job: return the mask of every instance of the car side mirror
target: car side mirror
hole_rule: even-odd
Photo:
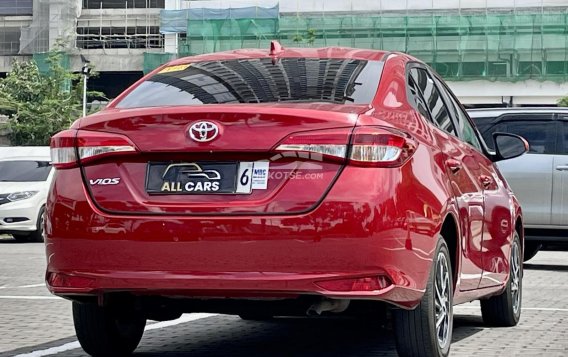
[[[520,156],[527,152],[529,149],[529,145],[527,141],[520,136],[514,134],[497,132],[493,134],[494,145],[496,152],[494,156],[493,161],[498,161],[510,159]]]

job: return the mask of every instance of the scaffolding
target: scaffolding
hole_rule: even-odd
[[[137,49],[164,48],[163,37],[159,30],[159,8],[164,6],[164,0],[83,0],[83,13],[77,24],[77,47],[85,49],[114,49],[118,48]]]
[[[56,45],[60,45],[61,49],[65,49],[69,50],[73,48],[76,32],[77,19],[80,13],[80,3],[76,0],[34,0],[33,5],[33,20],[29,26],[22,29],[20,40],[20,49],[19,54],[34,55],[32,54],[47,52]]]
[[[32,0],[5,0],[0,2],[0,56],[11,55],[17,55],[19,51],[20,47],[21,28],[29,25],[31,21],[32,9]]]
[[[375,11],[342,11],[278,12],[277,16],[265,16],[267,8],[256,7],[244,9],[186,9],[177,11],[176,27],[168,28],[174,32],[184,32],[180,37],[177,55],[197,54],[241,48],[268,48],[269,40],[278,39],[286,47],[314,47],[337,46],[378,49],[406,52],[419,58],[428,63],[448,80],[473,80],[477,79],[511,81],[531,79],[563,82],[568,80],[568,5],[544,7],[545,1],[534,1],[531,5],[505,8],[494,6],[467,8],[458,7],[451,9],[414,9]],[[163,27],[169,11],[162,11],[162,23]],[[185,31],[179,29],[182,20],[186,21]],[[330,6],[327,1],[321,6]]]

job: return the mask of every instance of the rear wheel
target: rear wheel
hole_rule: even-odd
[[[448,356],[452,337],[453,321],[453,304],[452,273],[449,252],[446,242],[440,236],[438,243],[426,291],[419,305],[413,310],[393,309],[394,329],[397,349],[399,356],[422,356],[426,357],[435,356]]]
[[[73,302],[73,315],[76,334],[79,341],[83,349],[92,356],[121,356],[130,355],[137,347],[143,335],[146,319],[128,315],[119,315],[115,312],[111,311],[107,308],[101,307],[93,303],[83,303]]]
[[[492,326],[497,326],[508,327],[517,325],[521,314],[522,290],[522,282],[523,270],[521,256],[521,248],[519,236],[516,231],[511,247],[510,270],[509,279],[507,283],[506,288],[501,294],[485,300],[481,300],[481,310],[483,319],[486,324]]]

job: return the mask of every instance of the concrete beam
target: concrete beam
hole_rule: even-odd
[[[16,55],[12,56],[0,56],[0,73],[6,73],[11,71],[12,67],[12,63],[15,61],[23,61],[30,60],[32,56],[23,56]]]
[[[81,54],[94,66],[96,71],[102,72],[106,72],[110,71],[114,72],[125,71],[143,71],[144,52],[162,52],[161,48],[154,51],[147,49],[110,49],[104,50],[96,49],[94,50],[81,50]],[[79,54],[72,54],[70,58],[71,62],[71,69],[74,71],[80,71],[82,67],[82,63]]]

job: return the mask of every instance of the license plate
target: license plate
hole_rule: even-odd
[[[147,168],[146,187],[146,191],[151,194],[251,194],[252,188],[253,162],[185,162],[177,163],[149,162]]]

